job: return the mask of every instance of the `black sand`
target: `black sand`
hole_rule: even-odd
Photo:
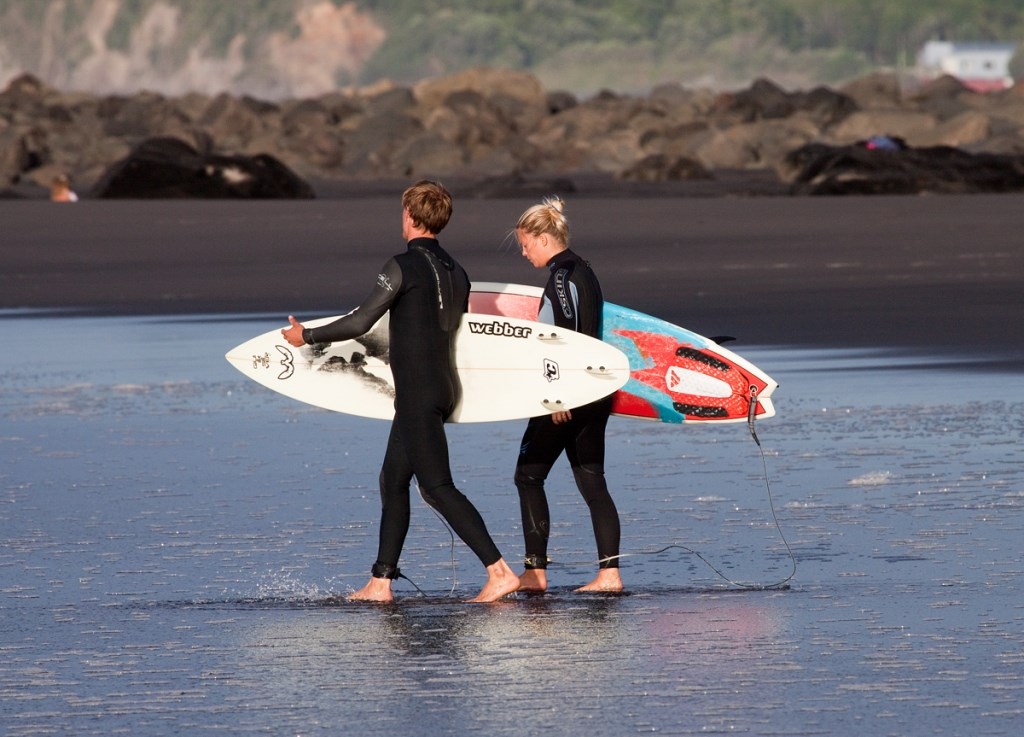
[[[835,198],[635,196],[604,192],[567,196],[574,246],[595,264],[609,300],[655,314],[705,334],[737,336],[736,350],[750,344],[902,347],[959,353],[975,350],[1020,361],[1024,345],[1024,195]],[[350,309],[365,295],[380,264],[400,247],[399,183],[390,194],[379,186],[364,195],[304,202],[146,201],[85,201],[69,206],[36,201],[0,201],[0,308],[69,309],[118,314],[263,312],[309,316]],[[457,192],[455,217],[441,239],[477,280],[541,283],[545,275],[530,268],[506,236],[518,216],[535,198],[481,199]]]

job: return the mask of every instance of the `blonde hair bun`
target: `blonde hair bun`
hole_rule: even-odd
[[[564,214],[565,206],[565,201],[556,195],[555,196],[545,197],[542,201],[544,205],[549,207],[560,214]]]

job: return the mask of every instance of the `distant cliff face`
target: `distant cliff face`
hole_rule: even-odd
[[[218,14],[243,14],[248,3],[185,3],[157,0],[140,5],[122,0],[14,0],[0,4],[0,89],[20,72],[30,72],[56,88],[104,94],[125,94],[147,89],[170,95],[229,92],[267,98],[288,98],[318,95],[355,81],[367,61],[387,35],[373,17],[358,10],[353,2],[337,5],[327,0],[281,1],[276,15],[266,15],[263,27],[236,22],[228,36],[225,31],[231,24],[216,25]]]

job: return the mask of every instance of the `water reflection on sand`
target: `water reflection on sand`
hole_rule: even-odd
[[[465,606],[481,577],[477,564],[426,508],[416,504],[403,569],[422,591],[401,580],[395,607],[358,606],[336,598],[363,583],[376,545],[376,476],[387,424],[311,410],[246,382],[221,359],[225,349],[273,325],[273,319],[58,319],[10,314],[0,317],[0,339],[18,346],[26,333],[48,338],[0,356],[0,729],[10,735],[73,734],[516,734],[617,735],[633,733],[862,734],[1014,734],[1024,711],[1024,606],[1021,602],[1024,409],[1017,372],[927,356],[736,347],[779,380],[778,416],[758,425],[765,461],[743,426],[690,428],[613,420],[609,434],[609,479],[623,516],[627,597],[582,597],[570,591],[591,574],[592,533],[566,467],[558,466],[552,480],[554,591],[546,597],[521,597],[493,606]],[[517,502],[509,480],[519,423],[450,427],[457,482],[479,505],[507,556],[519,553]],[[799,564],[790,588],[744,592],[719,576],[754,585],[786,579],[793,565],[772,516],[763,469],[767,468],[775,514]]]

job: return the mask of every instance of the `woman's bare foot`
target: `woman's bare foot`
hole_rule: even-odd
[[[593,581],[586,585],[576,589],[577,592],[603,593],[608,592],[614,593],[623,591],[624,587],[619,572],[619,568],[606,568],[599,570],[597,576]]]
[[[484,586],[477,596],[467,601],[471,603],[488,603],[496,601],[514,592],[519,588],[520,580],[502,558],[494,564],[487,566],[488,579]]]
[[[527,569],[519,576],[520,582],[519,591],[527,593],[546,593],[547,585],[546,571],[543,569]]]
[[[372,577],[368,583],[362,588],[356,591],[347,597],[347,601],[360,601],[380,603],[392,603],[394,599],[391,589],[391,579]]]

